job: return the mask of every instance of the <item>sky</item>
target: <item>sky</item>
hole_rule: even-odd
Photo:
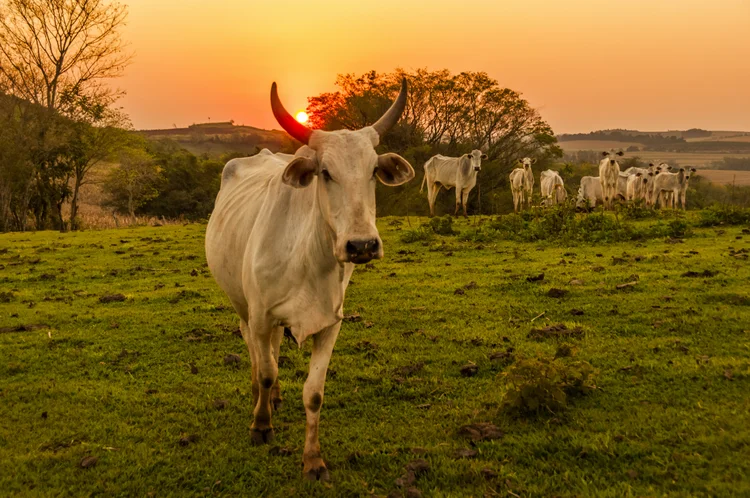
[[[504,86],[522,93],[559,134],[621,127],[650,131],[695,128],[750,131],[750,0],[416,0],[121,0],[129,6],[129,18],[123,34],[134,54],[134,62],[115,84],[128,93],[121,103],[137,129],[181,127],[207,121],[228,121],[265,128],[279,128],[270,111],[269,94],[271,83],[277,81],[282,101],[291,113],[306,108],[307,97],[334,90],[334,81],[338,73],[388,72],[396,68],[486,72]]]

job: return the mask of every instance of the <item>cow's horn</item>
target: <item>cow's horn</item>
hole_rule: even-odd
[[[397,98],[388,110],[373,126],[373,127],[381,137],[382,136],[397,123],[406,106],[407,94],[407,83],[406,78],[403,77],[400,92]]]
[[[286,111],[278,96],[277,85],[274,81],[271,88],[271,105],[274,116],[282,128],[294,138],[304,144],[308,144],[313,130],[301,124],[290,114]]]

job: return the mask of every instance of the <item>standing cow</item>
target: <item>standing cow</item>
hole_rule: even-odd
[[[513,199],[515,213],[524,208],[524,203],[526,203],[530,209],[532,202],[532,196],[534,181],[533,172],[531,166],[537,162],[536,158],[533,159],[527,157],[517,160],[522,168],[516,168],[510,173],[509,178]]]
[[[542,205],[547,206],[552,206],[562,204],[567,197],[567,193],[564,187],[564,183],[558,172],[551,170],[546,170],[541,173],[540,178]]]
[[[605,207],[611,209],[618,194],[618,184],[620,173],[620,166],[615,157],[625,155],[622,151],[616,152],[612,151],[601,153],[604,157],[600,162],[599,169],[602,193]]]
[[[447,191],[454,187],[456,188],[456,206],[454,215],[458,215],[459,207],[463,205],[463,214],[467,218],[467,205],[469,192],[473,189],[476,184],[478,171],[481,171],[481,161],[486,160],[488,156],[479,150],[474,150],[470,153],[457,158],[440,155],[435,155],[424,164],[424,177],[420,189],[422,193],[426,182],[428,191],[428,201],[430,209],[430,216],[435,216],[435,202],[438,193],[443,186]]]
[[[576,204],[578,208],[587,209],[594,209],[598,203],[602,203],[603,201],[601,182],[599,177],[585,176],[581,178]]]
[[[389,110],[375,124],[356,131],[333,131],[311,130],[295,121],[279,101],[275,82],[271,90],[272,110],[278,122],[290,135],[304,144],[294,155],[274,154],[265,150],[253,157],[230,160],[224,168],[220,188],[206,233],[206,255],[209,268],[240,317],[241,332],[248,348],[252,364],[252,389],[255,405],[251,436],[255,444],[267,443],[273,439],[272,411],[281,401],[277,365],[280,346],[286,327],[300,345],[310,335],[313,340],[309,374],[303,388],[303,401],[307,421],[303,455],[304,475],[307,479],[328,479],[328,472],[320,451],[318,431],[327,368],[341,325],[344,297],[354,266],[383,256],[383,247],[375,222],[375,189],[377,181],[389,186],[400,185],[414,178],[414,171],[406,160],[394,153],[376,154],[375,149],[382,137],[400,118],[406,103],[407,85],[404,78],[399,96]]]

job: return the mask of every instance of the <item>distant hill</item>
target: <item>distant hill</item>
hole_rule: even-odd
[[[562,134],[557,137],[564,150],[569,151],[608,148],[620,148],[632,153],[649,152],[684,154],[750,155],[750,132],[732,131],[711,131],[696,128],[682,131],[678,130],[649,132],[634,130],[619,129],[594,131],[589,133]]]
[[[204,123],[194,124],[186,128],[179,128],[137,131],[142,135],[151,140],[159,141],[164,140],[173,141],[196,155],[206,154],[213,158],[218,158],[227,153],[239,153],[252,154],[263,148],[267,148],[273,152],[293,152],[301,145],[292,139],[286,132],[278,130],[266,130],[249,126],[238,126],[231,122],[218,122],[216,123]]]

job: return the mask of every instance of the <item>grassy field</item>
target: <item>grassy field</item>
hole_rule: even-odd
[[[699,175],[709,180],[710,182],[728,185],[745,186],[750,186],[750,171],[728,170],[707,170],[709,169],[699,171]]]
[[[750,240],[747,228],[695,229],[689,238],[566,247],[551,243],[462,242],[455,235],[411,244],[400,243],[407,219],[379,221],[387,258],[355,271],[344,311],[356,315],[345,322],[332,360],[321,419],[321,444],[332,473],[331,483],[306,483],[300,477],[305,418],[301,395],[311,344],[282,343],[280,376],[285,405],[275,416],[276,442],[259,448],[250,443],[251,403],[250,366],[244,343],[236,335],[237,317],[205,268],[202,225],[62,233],[0,234],[0,494],[31,496],[125,495],[130,496],[320,496],[401,495],[405,467],[418,458],[425,461],[412,486],[426,496],[750,496]],[[572,400],[567,410],[532,417],[515,415],[501,406],[509,385],[505,373],[524,358],[566,356],[553,363],[584,359],[599,370],[594,393]],[[529,337],[530,331],[561,323],[578,333],[567,339]],[[463,425],[494,423],[502,437],[466,439]]]

